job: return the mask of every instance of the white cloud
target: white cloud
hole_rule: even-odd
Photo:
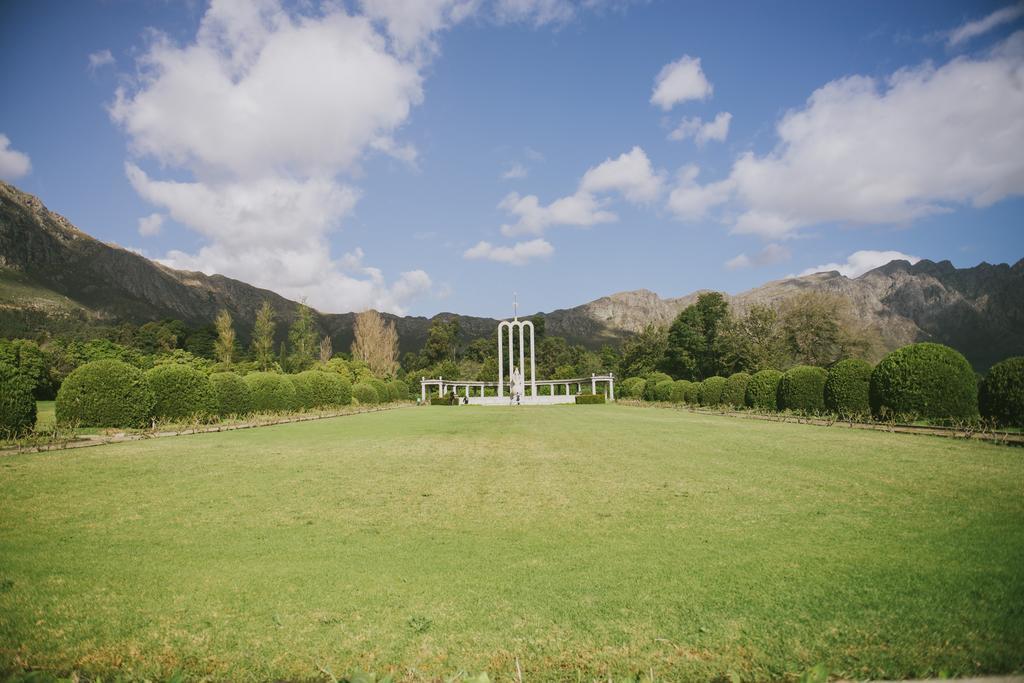
[[[518,216],[517,223],[501,225],[501,233],[507,236],[530,234],[540,235],[547,228],[553,225],[563,225],[585,227],[600,223],[617,221],[617,215],[602,208],[602,202],[589,193],[580,191],[572,195],[558,199],[547,206],[540,205],[539,200],[535,195],[522,196],[514,192],[506,196],[497,207]]]
[[[404,54],[411,54],[421,49],[435,52],[436,46],[431,40],[431,36],[460,22],[475,13],[479,4],[478,0],[419,0],[412,2],[405,0],[359,0],[364,14],[384,24],[397,52]]]
[[[576,16],[576,9],[573,3],[568,0],[496,0],[494,7],[495,16],[499,22],[516,23],[521,22],[530,23],[538,27],[548,24],[565,24]]]
[[[630,152],[622,154],[615,159],[609,158],[597,166],[589,169],[584,175],[579,186],[581,191],[594,194],[611,191],[618,191],[631,202],[641,203],[653,201],[661,194],[663,181],[661,176],[654,171],[648,157],[640,147],[634,146]]]
[[[852,253],[847,259],[845,263],[828,263],[806,269],[798,274],[803,276],[821,272],[837,271],[848,278],[855,278],[869,271],[895,260],[904,260],[914,264],[921,260],[919,257],[908,255],[898,251],[884,251],[863,250]]]
[[[752,257],[748,257],[744,252],[725,262],[725,266],[731,270],[756,266],[772,265],[786,261],[791,258],[791,251],[785,247],[774,243],[769,243],[762,248],[759,252]]]
[[[682,120],[678,127],[670,133],[669,140],[682,140],[690,137],[694,138],[698,146],[702,146],[707,142],[712,140],[721,142],[725,140],[729,130],[732,114],[728,112],[721,112],[711,121],[705,122],[699,117],[686,118]]]
[[[506,171],[502,173],[501,178],[509,180],[514,179],[522,179],[528,177],[528,171],[526,167],[518,162],[509,167]]]
[[[110,50],[108,49],[104,49],[88,54],[88,68],[90,72],[94,72],[105,66],[115,64],[115,60]]]
[[[705,76],[701,67],[701,59],[685,55],[678,60],[665,65],[657,75],[650,102],[667,111],[677,104],[689,100],[703,100],[712,94],[713,88]]]
[[[524,265],[533,259],[549,257],[554,251],[553,246],[541,237],[527,242],[519,242],[510,247],[503,247],[495,246],[486,241],[482,241],[464,252],[463,257],[470,260],[483,259],[515,265]]]
[[[165,218],[165,216],[159,213],[153,213],[147,216],[139,218],[138,223],[138,233],[142,236],[153,236],[157,235],[161,232]]]
[[[390,14],[398,5],[374,1],[375,19],[348,15],[341,4],[324,4],[323,11],[306,14],[285,10],[277,0],[238,2],[215,0],[204,15],[194,42],[180,46],[157,34],[138,60],[139,72],[132,86],[119,88],[110,109],[111,118],[128,134],[132,153],[193,174],[193,182],[153,179],[135,163],[126,163],[126,172],[136,192],[209,240],[195,255],[171,251],[164,260],[168,265],[232,276],[295,298],[306,296],[312,305],[329,312],[371,308],[399,312],[431,285],[425,272],[411,269],[389,284],[378,269],[362,265],[362,253],[332,259],[327,237],[353,209],[360,192],[337,177],[342,173],[357,177],[363,156],[378,151],[415,164],[416,150],[394,138],[422,97],[421,52],[411,45],[457,19],[459,2],[431,2],[440,19],[433,20],[426,9],[415,17]],[[374,27],[375,20],[391,34],[392,46]]]
[[[993,12],[979,20],[966,23],[949,33],[948,46],[955,46],[988,32],[1001,25],[1015,21],[1024,15],[1024,2],[1018,2],[1017,4],[1008,6]]]
[[[683,220],[701,219],[709,208],[735,201],[733,231],[777,239],[786,237],[803,227],[822,223],[899,224],[966,204],[981,208],[1024,191],[1024,69],[1024,32],[1020,32],[987,56],[975,59],[960,57],[938,68],[930,64],[898,71],[883,81],[857,75],[830,82],[813,93],[803,108],[788,112],[777,125],[779,145],[764,157],[748,152],[737,158],[727,179],[703,187],[684,174],[668,205]]]
[[[28,174],[31,169],[31,162],[29,156],[24,153],[10,148],[10,139],[5,135],[0,132],[0,179],[6,180],[11,182]]]

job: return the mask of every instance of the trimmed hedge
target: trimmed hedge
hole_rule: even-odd
[[[204,372],[187,365],[170,363],[153,367],[145,373],[145,377],[155,396],[154,413],[156,417],[171,420],[180,420],[195,417],[207,418],[216,412],[216,406],[209,377]]]
[[[896,416],[914,419],[919,418],[945,419],[950,418],[973,418],[978,416],[978,387],[974,372],[967,360],[958,352],[951,348],[940,344],[925,342],[902,347],[888,354],[876,367],[871,375],[869,399],[872,412],[879,417]]]
[[[311,371],[310,380],[313,402],[313,407],[338,406],[348,405],[351,401],[352,391],[351,384],[348,380],[337,373],[324,371]]]
[[[584,393],[575,395],[575,403],[579,405],[588,404],[606,404],[606,399],[604,394],[599,394]]]
[[[726,378],[718,376],[713,376],[700,383],[700,389],[698,393],[698,401],[701,406],[707,406],[711,407],[720,405],[722,402],[722,397],[726,384]]]
[[[1000,426],[1024,426],[1024,357],[1013,357],[1000,362],[990,368],[988,374],[982,383],[979,398],[979,405],[982,415],[994,419]]]
[[[725,386],[722,393],[722,403],[737,408],[742,408],[746,405],[745,401],[747,387],[750,381],[751,377],[747,372],[738,372],[727,378]]]
[[[386,403],[390,401],[390,394],[387,383],[382,380],[375,378],[366,380],[366,383],[372,386],[377,393],[378,399],[377,403]]]
[[[246,375],[244,379],[251,392],[253,410],[261,412],[281,412],[294,410],[297,406],[295,387],[286,375],[269,372],[255,372]]]
[[[858,359],[847,359],[834,364],[829,370],[824,389],[825,408],[843,417],[855,417],[868,415],[870,411],[869,392],[872,367],[868,362]]]
[[[37,408],[34,395],[35,383],[30,376],[11,363],[0,360],[0,438],[13,437],[23,434],[34,428],[37,418]]]
[[[352,396],[359,401],[360,405],[374,405],[380,402],[378,392],[374,386],[365,382],[356,383],[352,388]],[[441,397],[444,401],[443,405],[448,405],[448,397]],[[437,405],[431,400],[432,405]]]
[[[670,396],[670,401],[674,403],[682,403],[686,402],[686,396],[688,388],[693,384],[687,380],[676,380],[673,384]]]
[[[626,398],[642,398],[643,394],[643,390],[647,381],[640,377],[629,377],[621,382],[618,387],[620,396]]]
[[[758,410],[778,411],[778,385],[784,373],[774,369],[764,369],[752,375],[746,389],[745,402],[748,407]]]
[[[642,398],[649,401],[658,400],[656,394],[656,388],[658,384],[667,381],[672,381],[672,379],[668,374],[659,372],[654,372],[646,377]]]
[[[154,409],[155,397],[142,371],[119,360],[107,359],[87,363],[74,370],[63,382],[56,398],[56,420],[60,423],[78,422],[81,427],[140,428],[148,426]]]
[[[221,416],[236,415],[244,415],[254,411],[252,393],[248,385],[241,375],[233,372],[218,372],[210,375],[211,392],[217,414]]]
[[[674,381],[670,379],[659,382],[655,387],[654,396],[657,401],[669,401],[671,398],[672,391],[674,387]]]
[[[390,401],[402,401],[409,400],[409,390],[408,386],[404,381],[396,379],[387,382],[387,387]]]
[[[701,387],[701,382],[691,382],[686,388],[684,394],[684,399],[687,404],[695,405],[699,405],[699,398]]]
[[[783,374],[779,382],[777,400],[779,410],[790,410],[811,414],[823,412],[825,408],[824,397],[824,387],[828,374],[823,368],[803,365],[794,367]]]
[[[299,373],[286,375],[287,379],[291,383],[295,393],[293,408],[297,410],[308,410],[316,407],[313,393],[312,380],[309,374],[316,371],[304,371]]]

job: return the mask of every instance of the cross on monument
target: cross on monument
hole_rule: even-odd
[[[518,309],[517,294],[518,293],[514,292],[514,320],[518,320]]]

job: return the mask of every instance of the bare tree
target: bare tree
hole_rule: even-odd
[[[215,326],[217,333],[217,339],[215,345],[215,351],[219,361],[225,365],[231,364],[234,351],[235,341],[235,333],[231,316],[227,310],[221,310],[218,315],[215,321]]]
[[[325,335],[320,342],[319,348],[320,362],[323,363],[327,363],[333,355],[332,341],[329,335]]]
[[[387,322],[377,311],[367,310],[356,315],[354,327],[354,339],[351,349],[353,358],[364,361],[375,375],[382,377],[394,376],[398,368],[398,337],[394,324]]]

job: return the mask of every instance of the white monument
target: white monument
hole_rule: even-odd
[[[525,362],[525,329],[529,328],[530,390],[530,397],[537,397],[535,361],[535,333],[532,321],[519,321],[517,295],[514,299],[514,317],[512,321],[501,321],[498,328],[498,377],[497,394],[499,398],[504,397],[504,366],[503,339],[506,329],[508,337],[508,365],[510,372],[510,397],[514,397],[516,371],[518,371],[519,381],[519,397],[524,397],[524,377],[523,370]],[[514,362],[514,332],[518,329],[519,340],[519,364],[517,368]]]

